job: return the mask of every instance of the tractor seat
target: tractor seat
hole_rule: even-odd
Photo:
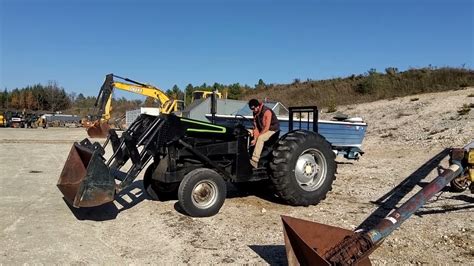
[[[276,144],[279,139],[280,131],[280,130],[276,131],[264,144],[264,148],[267,147],[271,147],[275,144]]]

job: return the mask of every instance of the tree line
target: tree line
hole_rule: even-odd
[[[307,105],[317,105],[321,107],[326,107],[344,104],[351,104],[409,95],[420,93],[453,90],[474,85],[474,71],[465,67],[457,68],[444,67],[440,68],[429,66],[428,67],[401,71],[394,67],[388,67],[382,72],[370,68],[366,73],[358,75],[351,75],[347,77],[322,80],[310,80],[302,81],[296,77],[291,84],[266,84],[261,78],[254,86],[244,85],[239,83],[227,84],[215,83],[211,85],[205,83],[195,86],[189,83],[182,91],[176,84],[165,92],[172,99],[184,100],[186,104],[190,104],[193,91],[209,91],[218,90],[225,98],[246,100],[252,98],[262,99],[266,98],[284,103],[286,106]],[[54,81],[50,81],[47,85],[37,84],[18,89],[0,91],[0,110],[13,109],[40,112],[51,112],[62,111],[82,115],[93,114],[96,96],[85,96],[81,93],[77,94],[73,92],[67,94],[64,88]],[[157,103],[150,99],[142,100],[128,100],[124,97],[113,99],[112,108],[114,117],[123,115],[126,110],[136,109],[141,106],[153,106]]]
[[[0,110],[23,110],[37,112],[45,112],[70,111],[82,115],[86,115],[94,112],[94,105],[97,98],[94,96],[85,96],[85,94],[72,92],[68,94],[64,88],[59,86],[56,81],[50,81],[47,85],[37,84],[11,90],[4,89],[0,94]],[[201,85],[195,86],[188,84],[183,91],[176,85],[164,92],[171,98],[185,101],[185,104],[190,104],[193,91],[210,91],[217,90],[222,93],[229,99],[240,99],[246,91],[255,89],[247,85],[241,85],[238,83],[228,85],[217,83],[208,86],[205,82]],[[116,113],[118,111],[128,110],[142,106],[153,106],[157,104],[150,98],[143,100],[127,100],[125,97],[119,98],[113,98],[112,107]],[[258,84],[264,84],[261,79]]]
[[[201,85],[193,86],[192,84],[188,84],[183,91],[176,85],[175,85],[170,89],[165,92],[170,98],[182,100],[187,104],[191,102],[193,91],[212,91],[216,90],[223,94],[223,97],[230,99],[240,99],[246,92],[256,88],[258,88],[258,84],[265,84],[261,78],[258,83],[253,87],[246,85],[242,85],[239,83],[235,83],[227,85],[215,82],[214,84],[210,85],[204,83]]]
[[[66,93],[64,88],[60,87],[56,81],[52,81],[45,85],[38,84],[25,87],[20,89],[16,88],[10,91],[6,89],[0,93],[0,109],[14,109],[21,110],[25,109],[31,111],[49,111],[53,112],[67,109],[71,107],[72,101],[70,96]]]

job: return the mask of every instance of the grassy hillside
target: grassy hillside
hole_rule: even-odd
[[[322,108],[326,108],[330,111],[335,111],[337,105],[341,105],[368,102],[384,99],[430,92],[435,92],[461,89],[467,87],[474,86],[474,70],[463,68],[437,68],[429,67],[418,69],[410,69],[406,71],[400,72],[395,68],[389,68],[385,69],[385,73],[380,73],[372,69],[362,75],[353,75],[349,77],[315,81],[309,80],[303,82],[297,79],[291,84],[271,84],[257,89],[247,90],[245,94],[242,98],[247,100],[253,98],[263,99],[265,98],[282,102],[287,106],[308,105],[316,105]]]

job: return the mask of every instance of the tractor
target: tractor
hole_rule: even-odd
[[[290,205],[301,206],[313,205],[323,200],[331,189],[335,176],[336,168],[335,155],[329,142],[317,132],[317,127],[302,129],[294,129],[291,123],[289,132],[279,137],[278,131],[265,144],[258,168],[253,168],[250,163],[251,145],[251,138],[248,131],[242,123],[237,123],[233,126],[226,126],[180,117],[171,113],[154,116],[141,114],[119,138],[114,129],[110,129],[103,145],[97,142],[93,143],[88,139],[74,143],[59,178],[57,185],[67,202],[76,208],[97,206],[110,202],[134,181],[142,170],[146,168],[143,179],[144,189],[152,199],[160,199],[171,194],[177,194],[179,204],[183,211],[192,217],[208,217],[218,213],[226,198],[226,182],[251,185],[254,181],[269,180],[277,196]],[[312,107],[292,108],[290,112],[290,118],[296,113],[313,112],[313,117],[317,119],[317,108]],[[112,156],[105,156],[106,146],[111,144],[113,152]],[[124,167],[131,160],[131,167]]]
[[[270,180],[276,194],[290,205],[305,206],[316,204],[323,199],[331,189],[336,170],[335,155],[326,139],[314,131],[303,129],[292,130],[281,137],[276,133],[265,144],[258,168],[254,168],[250,165],[249,134],[246,128],[241,124],[230,127],[179,117],[173,114],[163,114],[157,116],[141,115],[119,138],[114,129],[110,129],[108,137],[103,145],[97,142],[91,143],[89,139],[74,143],[59,179],[58,186],[67,201],[75,207],[91,207],[101,205],[114,200],[115,195],[130,185],[143,169],[146,168],[143,180],[144,188],[151,198],[158,199],[177,192],[179,203],[183,210],[191,216],[202,217],[216,215],[226,199],[226,181],[240,184],[263,180]],[[106,145],[112,144],[113,155],[109,159],[104,158]],[[129,159],[132,163],[127,172],[121,169]]]

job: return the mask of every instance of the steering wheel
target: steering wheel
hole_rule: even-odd
[[[241,117],[245,119],[243,120],[245,120],[251,124],[252,124],[252,121],[241,114],[237,114],[236,113],[235,118]],[[244,124],[240,121],[240,118],[238,123],[240,124]]]
[[[252,124],[252,121],[244,116],[240,114],[236,114],[235,117],[237,121],[234,126],[235,128],[239,128],[247,133],[248,133],[247,129],[244,124],[244,120],[251,124]],[[239,117],[244,118],[242,119],[238,119]]]

